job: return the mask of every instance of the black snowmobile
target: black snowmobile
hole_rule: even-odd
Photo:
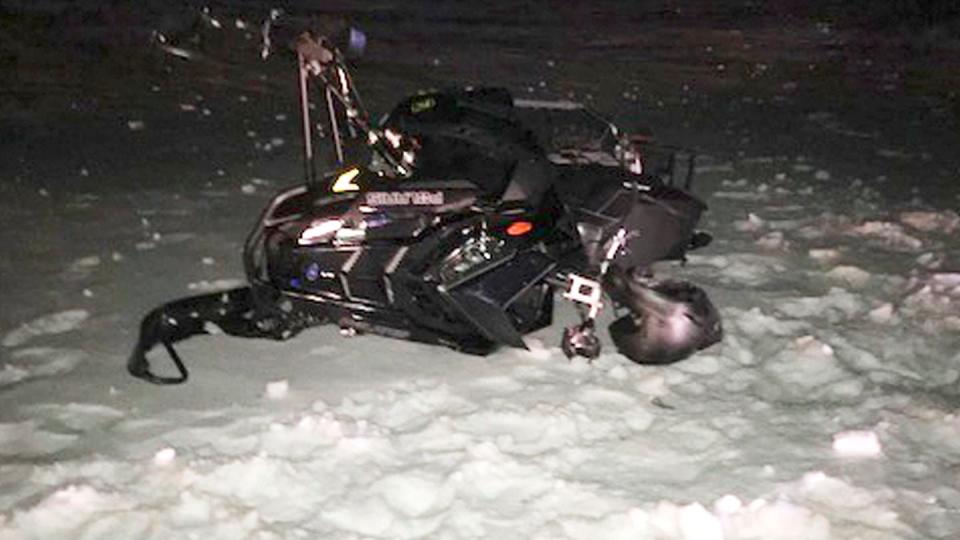
[[[665,259],[682,261],[687,251],[708,244],[711,236],[695,229],[705,205],[689,193],[694,157],[669,149],[659,165],[647,157],[665,151],[643,138],[628,136],[581,105],[564,101],[542,102],[519,100],[500,88],[468,88],[419,94],[401,101],[380,123],[372,124],[362,106],[340,52],[326,40],[304,32],[294,43],[299,62],[306,182],[282,192],[269,203],[245,243],[243,259],[250,286],[178,300],[155,309],[144,318],[128,367],[130,374],[156,384],[184,383],[189,374],[173,344],[196,334],[222,332],[236,336],[287,339],[312,326],[333,323],[346,335],[369,333],[441,345],[471,354],[486,354],[502,345],[524,348],[523,335],[551,324],[555,292],[578,305],[582,322],[564,330],[561,342],[565,355],[595,358],[602,348],[594,325],[600,310],[611,308],[622,314],[608,328],[619,352],[639,363],[666,363],[682,359],[720,340],[722,332],[718,313],[702,289],[683,281],[654,279],[650,266]],[[310,103],[311,83],[318,83],[339,168],[318,178],[314,173],[314,134]],[[364,139],[372,157],[363,165],[343,165],[347,133]],[[157,344],[164,346],[177,370],[162,374],[151,370],[147,355]],[[686,156],[686,175],[677,169]]]

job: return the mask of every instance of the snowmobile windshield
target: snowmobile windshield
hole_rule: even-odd
[[[475,184],[484,197],[498,198],[506,188],[510,172],[515,164],[512,160],[499,159],[486,153],[478,151],[477,146],[465,140],[441,136],[427,136],[421,138],[421,148],[417,157],[417,177],[421,179],[452,180],[466,180]]]
[[[542,154],[534,134],[515,118],[511,95],[502,89],[453,90],[454,91],[416,96],[402,102],[389,114],[382,124],[385,129],[392,129],[416,139],[419,145],[416,158],[417,177],[421,179],[466,180],[475,183],[485,198],[498,199],[503,195],[511,181],[511,176],[520,162]]]

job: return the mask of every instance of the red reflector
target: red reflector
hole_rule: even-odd
[[[506,230],[506,233],[511,236],[519,236],[529,233],[533,228],[533,224],[528,221],[516,221],[509,225]]]

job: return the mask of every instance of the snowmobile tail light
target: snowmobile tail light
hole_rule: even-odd
[[[328,219],[314,222],[300,234],[298,241],[298,245],[309,245],[329,239],[335,233],[343,227],[343,221],[339,219]]]
[[[526,234],[530,232],[533,228],[533,224],[528,221],[516,221],[507,226],[506,233],[510,236],[521,236]]]

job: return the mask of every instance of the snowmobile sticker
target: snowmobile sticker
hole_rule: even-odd
[[[435,206],[444,204],[444,193],[441,191],[392,191],[390,192],[368,192],[365,196],[365,201],[367,205],[376,207],[379,206]]]
[[[426,98],[419,99],[412,101],[410,107],[411,113],[416,114],[433,108],[436,104],[435,98],[431,97],[424,97]]]
[[[360,187],[354,181],[361,171],[357,168],[353,168],[340,174],[332,185],[331,190],[336,193],[359,191]]]

